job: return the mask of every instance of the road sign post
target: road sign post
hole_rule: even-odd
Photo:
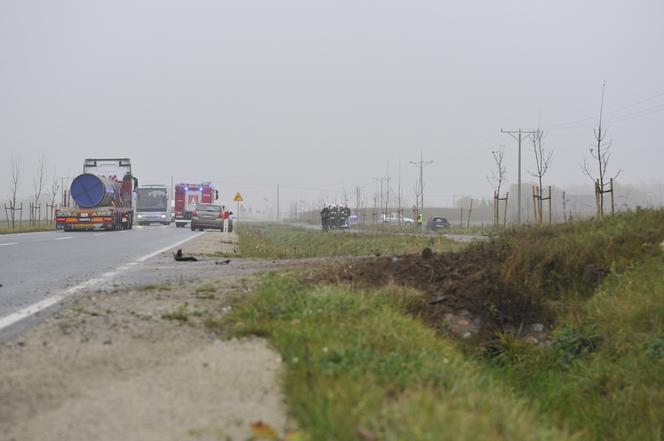
[[[238,192],[237,192],[233,199],[236,203],[237,201],[237,222],[239,226],[240,216],[240,203],[243,202],[243,198],[241,194]]]

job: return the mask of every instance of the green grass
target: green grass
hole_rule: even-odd
[[[489,235],[494,234],[497,230],[501,230],[501,227],[495,228],[491,225],[472,225],[467,227],[452,223],[449,228],[436,232],[428,232],[424,225],[421,231],[429,235],[444,234],[458,234],[481,235]],[[418,233],[417,225],[402,226],[387,224],[388,225],[378,224],[353,225],[353,228],[368,233],[391,233],[395,234],[402,233]]]
[[[416,310],[423,298],[417,292],[391,287],[376,292],[355,291],[335,286],[306,287],[291,276],[271,275],[265,278],[251,298],[237,308],[227,319],[237,335],[266,336],[281,354],[285,363],[283,387],[290,410],[296,418],[300,429],[312,440],[546,440],[570,439],[563,430],[554,428],[536,413],[530,404],[496,382],[475,363],[467,360],[454,346],[407,313]],[[217,327],[218,322],[208,322],[208,326]]]
[[[471,260],[485,262],[482,279],[490,282],[485,294],[486,310],[492,314],[496,322],[504,321],[518,326],[520,322],[528,322],[533,314],[541,314],[541,310],[548,309],[551,314],[559,314],[558,309],[574,308],[575,302],[583,302],[592,296],[599,285],[609,274],[619,274],[647,259],[661,253],[660,243],[664,240],[664,210],[640,210],[612,216],[603,222],[588,220],[553,226],[527,227],[506,232],[487,241],[473,243],[464,251]]]
[[[436,251],[452,251],[461,249],[464,245],[441,237],[425,237],[406,235],[355,233],[337,231],[325,232],[285,226],[264,226],[260,227],[243,225],[239,230],[239,249],[241,257],[278,258],[300,258],[346,256],[359,256],[416,253],[420,252],[424,247],[429,247]]]
[[[388,285],[380,290],[360,290],[345,286],[302,284],[293,276],[273,275],[266,278],[253,296],[241,303],[227,319],[237,335],[260,335],[269,339],[285,360],[284,389],[290,409],[309,439],[351,440],[356,439],[409,440],[482,439],[566,439],[571,432],[577,440],[664,440],[664,254],[660,245],[664,240],[664,210],[640,210],[607,218],[604,222],[584,221],[550,227],[528,227],[504,233],[484,243],[474,244],[460,252],[470,254],[465,262],[481,262],[487,278],[486,305],[516,323],[524,310],[538,304],[546,307],[554,329],[545,345],[534,345],[505,328],[488,341],[451,341],[419,320],[427,309],[423,295],[412,289]],[[254,231],[256,244],[266,244],[265,256],[294,255],[287,247],[310,241],[309,254],[329,254],[329,244],[316,244],[317,237],[290,229]],[[343,250],[345,237],[354,235],[332,234]],[[220,326],[213,319],[208,326]]]
[[[52,223],[50,224],[43,220],[40,225],[30,225],[28,221],[23,221],[19,223],[17,219],[16,223],[16,227],[13,229],[11,228],[11,224],[6,221],[0,221],[0,235],[5,234],[9,234],[31,232],[49,231],[53,231],[56,229],[55,224]]]
[[[584,431],[584,440],[664,440],[664,257],[660,253],[622,274],[609,276],[593,297],[580,308],[562,317],[549,346],[539,347],[519,343],[506,349],[511,355],[498,357],[490,365],[495,371],[497,379],[508,382],[524,395],[535,401],[560,424]]]

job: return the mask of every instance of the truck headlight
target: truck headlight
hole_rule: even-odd
[[[166,218],[166,214],[162,214],[161,217],[162,218]]]
[[[140,214],[137,215],[138,218],[142,218],[143,216]]]

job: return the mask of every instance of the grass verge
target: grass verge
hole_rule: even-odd
[[[8,225],[7,222],[0,222],[0,235],[31,232],[51,231],[55,231],[56,228],[54,224],[29,225],[28,221],[20,224],[17,223],[16,228],[11,228],[11,225]]]
[[[355,440],[359,439],[404,440],[569,440],[564,432],[553,427],[533,411],[526,401],[515,397],[509,389],[501,386],[475,364],[466,360],[451,343],[439,337],[435,332],[406,313],[416,309],[422,298],[416,291],[387,287],[379,291],[353,291],[348,288],[330,285],[307,287],[292,276],[272,275],[265,277],[254,295],[227,318],[238,335],[257,335],[267,337],[281,354],[286,365],[284,388],[289,406],[301,428],[311,440]]]
[[[584,440],[663,440],[664,434],[664,256],[660,255],[651,258],[620,275],[611,275],[580,310],[562,317],[549,346],[532,346],[511,338],[502,345],[489,364],[499,381],[507,381],[519,391],[536,402],[559,423],[584,432]]]
[[[263,227],[244,225],[239,229],[239,250],[242,257],[275,258],[301,258],[345,256],[360,256],[393,254],[416,253],[427,247],[439,252],[460,250],[463,245],[443,237],[424,237],[408,235],[353,233],[337,231],[325,232],[287,226],[275,226]]]

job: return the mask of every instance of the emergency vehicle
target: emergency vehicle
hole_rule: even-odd
[[[175,203],[174,208],[174,219],[177,227],[186,227],[191,221],[191,216],[198,203],[212,203],[219,198],[219,193],[210,182],[204,182],[199,184],[179,183],[175,185],[174,193],[175,195],[174,199]]]

